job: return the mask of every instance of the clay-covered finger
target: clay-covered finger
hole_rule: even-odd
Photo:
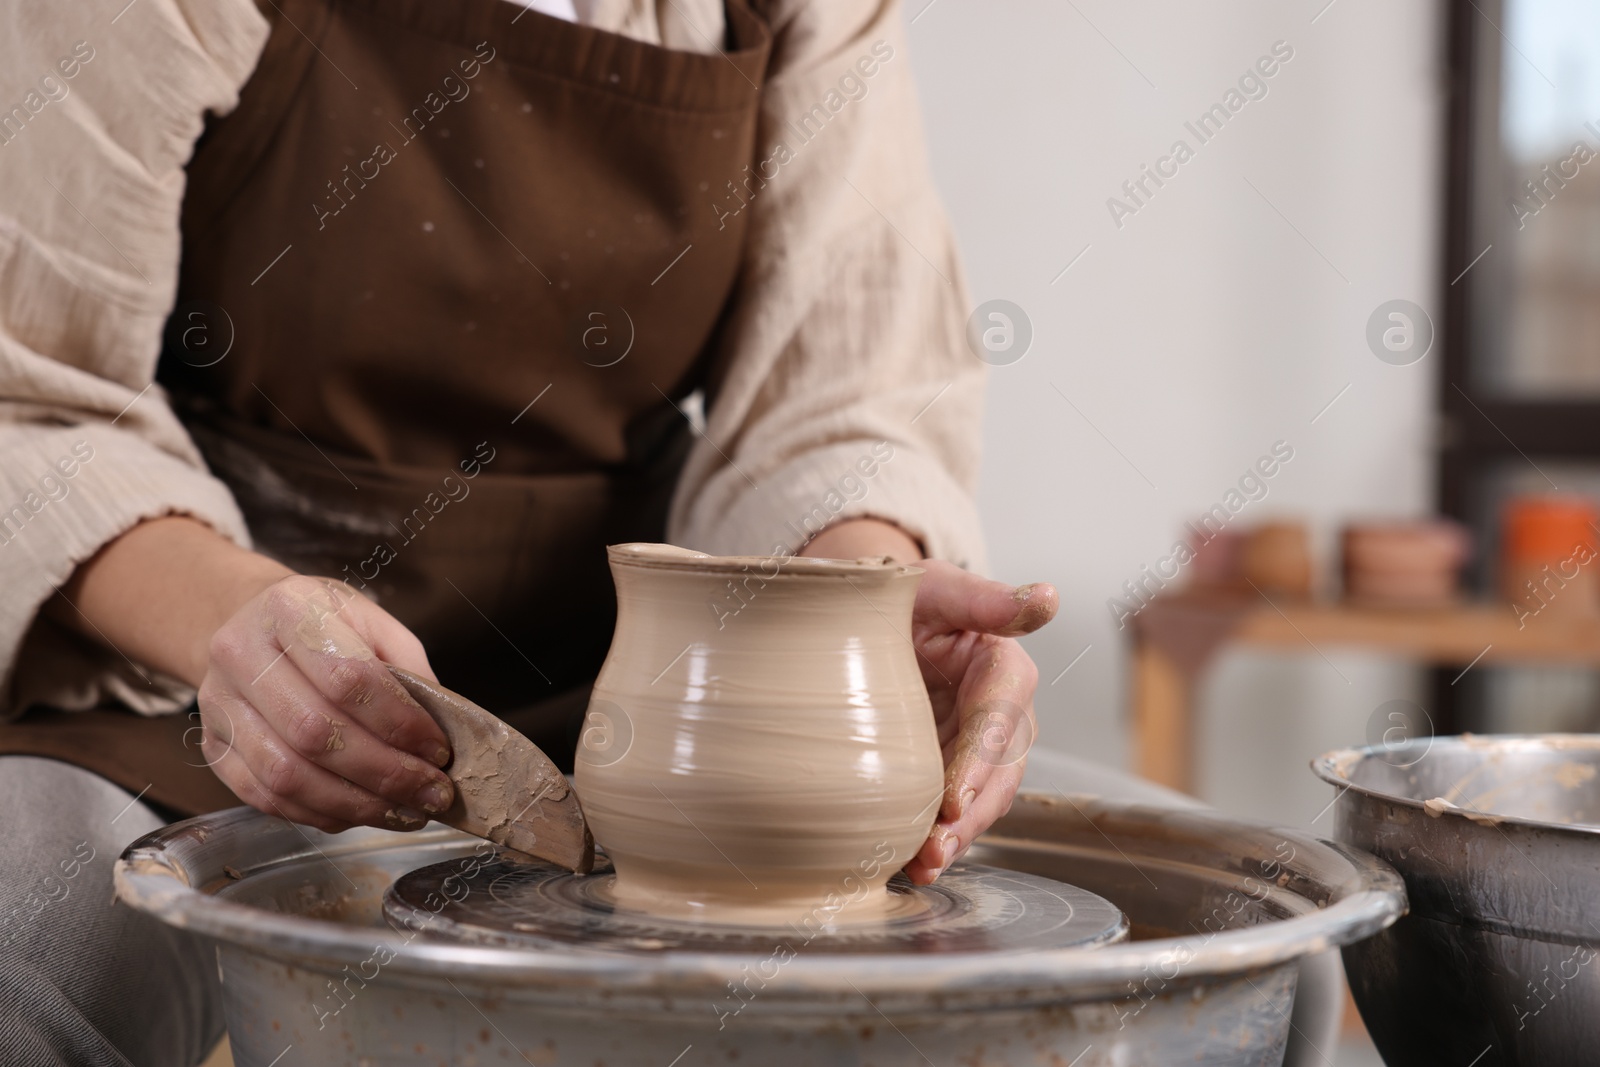
[[[904,870],[913,884],[924,885],[932,883],[947,868],[962,857],[974,841],[1010,809],[1022,777],[1023,767],[1019,764],[996,769],[988,777],[983,788],[973,799],[960,819],[949,821],[942,818],[935,824],[927,840]]]
[[[1012,640],[997,640],[975,657],[957,695],[959,728],[954,738],[944,746],[946,762],[946,791],[940,815],[950,821],[961,817],[974,796],[983,789],[993,770],[1021,763],[1037,735],[1032,699],[1038,673],[1029,656]]]
[[[959,846],[945,827],[936,825],[930,835],[910,862],[902,870],[915,885],[930,885],[944,869],[948,861],[944,858],[947,850],[952,861]]]
[[[950,862],[954,862],[962,857],[974,841],[1010,810],[1023,775],[1023,764],[997,768],[988,778],[983,789],[968,807],[964,815],[947,828],[948,833],[959,843]]]
[[[346,823],[405,829],[421,827],[428,820],[424,813],[379,796],[342,777],[317,765],[296,751],[251,705],[241,700],[228,707],[234,730],[230,753],[242,761],[271,802]]]
[[[941,816],[948,819],[961,818],[976,793],[981,791],[995,770],[1020,765],[1025,759],[1036,737],[1035,715],[1031,706],[1007,696],[987,699],[977,705],[963,722],[959,733],[945,748],[946,760],[945,793],[941,807]]]
[[[940,819],[952,821],[959,818],[985,784],[994,766],[988,756],[1005,742],[991,739],[1003,729],[1004,709],[992,706],[981,706],[967,714],[957,735],[945,748],[945,788],[940,809]]]
[[[269,816],[286,819],[330,833],[337,833],[349,828],[352,824],[325,814],[309,811],[290,801],[274,798],[252,773],[238,753],[224,746],[216,755],[211,767],[214,772],[242,802]]]
[[[240,799],[263,813],[321,830],[327,833],[338,833],[357,825],[373,825],[392,830],[409,831],[423,828],[429,820],[421,813],[403,808],[387,808],[380,821],[370,820],[360,823],[349,821],[308,808],[291,800],[275,796],[253,776],[236,752],[224,757],[218,767],[227,767],[231,762],[241,768],[232,776],[240,780],[240,785],[229,785]]]
[[[341,615],[353,606],[358,612],[364,608],[350,599],[338,604],[331,595],[300,597],[288,592],[270,610],[276,640],[288,658],[329,703],[385,743],[442,767],[451,758],[447,740],[441,728],[408,694],[361,635]]]
[[[196,698],[200,722],[199,746],[207,766],[215,767],[222,754],[231,749],[235,729],[232,717],[227,706],[237,697],[219,681],[217,672],[213,671],[206,676],[198,690]]]
[[[392,803],[436,815],[445,812],[453,801],[454,787],[446,775],[430,763],[378,739],[359,722],[331,704],[287,662],[279,671],[265,675],[243,692],[257,714],[289,747],[315,764]]]
[[[1059,608],[1059,597],[1054,587],[1046,582],[1015,587],[975,575],[944,561],[926,560],[917,564],[927,572],[918,590],[913,617],[914,626],[925,636],[942,632],[969,631],[1007,636],[1029,633],[1049,623]]]
[[[439,769],[415,756],[380,741],[353,718],[331,704],[298,670],[295,660],[285,652],[272,653],[272,644],[263,641],[259,648],[234,655],[209,674],[199,693],[203,720],[211,732],[230,740],[236,727],[229,709],[243,705],[239,718],[251,723],[259,722],[300,755],[394,804],[438,815],[447,809],[453,800],[453,785]]]

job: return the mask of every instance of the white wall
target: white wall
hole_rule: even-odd
[[[1125,580],[1166,552],[1183,521],[1216,501],[1275,440],[1289,441],[1296,455],[1241,517],[1309,516],[1324,550],[1345,517],[1423,513],[1430,504],[1430,410],[1439,352],[1408,368],[1381,363],[1365,345],[1367,316],[1384,300],[1407,297],[1438,316],[1437,257],[1443,85],[1436,7],[1420,0],[1229,2],[1094,0],[906,0],[933,166],[964,250],[975,301],[1006,297],[1027,310],[1036,333],[1028,356],[992,373],[980,500],[998,578],[1054,581],[1064,594],[1062,618],[1028,642],[1042,674],[1042,741],[1119,765],[1126,759],[1126,648],[1105,604]],[[1388,698],[1416,696],[1413,671],[1358,655],[1331,655],[1332,668],[1310,649],[1298,660],[1229,656],[1204,690],[1201,793],[1215,804],[1287,822],[1307,822],[1331,795],[1305,771],[1305,760],[1323,748],[1362,741],[1370,713]],[[1207,145],[1185,129],[1281,39],[1295,54]],[[1181,137],[1198,151],[1120,230],[1105,202]],[[1048,682],[1088,644],[1092,650],[1053,686]],[[1051,281],[1087,244],[1089,250],[1059,281]],[[1311,421],[1349,383],[1350,389],[1312,425]]]

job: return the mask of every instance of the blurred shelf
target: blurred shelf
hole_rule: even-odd
[[[1600,619],[1531,618],[1522,626],[1508,604],[1474,604],[1445,609],[1409,610],[1314,604],[1263,604],[1248,613],[1231,635],[1234,642],[1271,646],[1302,646],[1313,641],[1368,646],[1438,664],[1467,663],[1482,654],[1485,661],[1501,659],[1600,662]]]
[[[1464,603],[1442,608],[1408,609],[1237,595],[1183,593],[1154,598],[1130,621],[1133,634],[1132,714],[1136,772],[1171,788],[1194,792],[1194,692],[1207,667],[1224,648],[1241,645],[1326,655],[1326,649],[1356,647],[1436,665],[1471,665],[1494,662],[1600,663],[1600,618],[1564,618],[1550,613],[1520,619],[1505,603]]]

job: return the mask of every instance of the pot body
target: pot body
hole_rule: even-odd
[[[869,911],[884,899],[884,883],[919,850],[933,823],[943,793],[943,764],[930,703],[910,638],[912,606],[922,571],[892,564],[767,557],[711,557],[665,546],[625,545],[609,549],[618,598],[618,620],[610,651],[597,679],[576,758],[576,789],[593,832],[617,870],[616,896],[627,907],[712,919],[791,918],[823,907],[832,912]]]

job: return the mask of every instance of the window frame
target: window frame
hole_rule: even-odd
[[[1496,520],[1486,512],[1497,473],[1509,464],[1576,461],[1600,463],[1600,399],[1574,400],[1507,396],[1486,385],[1481,369],[1504,357],[1505,324],[1512,297],[1509,275],[1487,255],[1475,262],[1487,245],[1505,240],[1508,212],[1502,203],[1496,214],[1503,176],[1498,172],[1505,0],[1462,2],[1443,2],[1447,83],[1444,151],[1440,345],[1441,369],[1435,388],[1440,430],[1436,447],[1436,496],[1439,511],[1473,529],[1479,548],[1468,581],[1481,594],[1492,595],[1493,555],[1499,531],[1483,526]],[[1458,669],[1434,671],[1433,703],[1444,729],[1457,728],[1484,708],[1485,689],[1480,678],[1457,687]]]
[[[1443,371],[1437,384],[1437,403],[1443,430],[1438,450],[1437,486],[1440,511],[1463,521],[1470,521],[1493,469],[1499,464],[1533,459],[1600,461],[1600,400],[1531,399],[1503,396],[1483,387],[1473,369],[1493,362],[1510,299],[1509,289],[1488,284],[1496,274],[1467,266],[1501,236],[1480,196],[1484,182],[1497,180],[1483,173],[1499,135],[1501,37],[1497,28],[1503,20],[1504,0],[1475,0],[1475,4],[1446,3],[1449,81],[1446,140],[1445,197],[1441,279],[1443,318],[1440,339]]]

